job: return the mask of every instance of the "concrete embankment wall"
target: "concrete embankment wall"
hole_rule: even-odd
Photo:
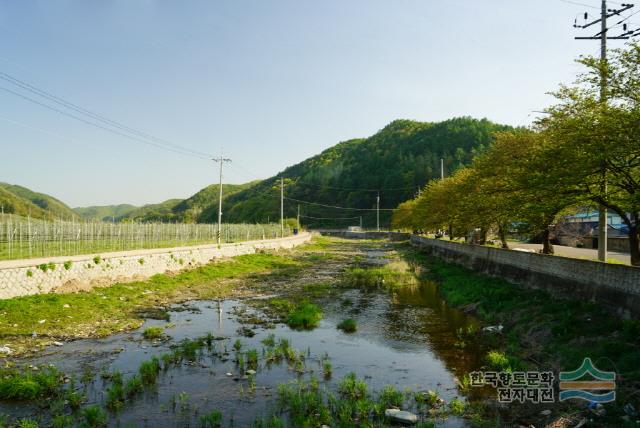
[[[224,244],[219,247],[215,245],[205,245],[186,247],[141,250],[62,257],[0,261],[0,299],[43,293],[58,292],[58,293],[85,290],[95,286],[145,279],[158,273],[173,272],[205,264],[215,259],[255,253],[262,250],[289,249],[307,242],[311,237],[310,233],[305,232],[298,235],[276,239]]]
[[[576,259],[510,250],[431,239],[411,235],[410,242],[425,252],[450,262],[464,266],[475,271],[503,278],[513,283],[524,285],[531,288],[542,288],[554,294],[572,297],[582,300],[596,301],[608,307],[625,318],[640,318],[640,268]]]

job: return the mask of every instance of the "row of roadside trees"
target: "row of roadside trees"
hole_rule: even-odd
[[[607,64],[593,57],[584,57],[578,60],[586,69],[572,85],[563,85],[554,93],[557,103],[546,110],[547,114],[530,128],[496,133],[494,144],[475,158],[469,167],[462,168],[450,177],[430,182],[418,198],[402,203],[393,215],[394,227],[434,231],[440,229],[448,230],[451,236],[466,236],[470,231],[480,230],[481,237],[494,230],[506,246],[506,232],[516,225],[530,234],[543,236],[543,253],[553,253],[550,242],[551,228],[559,218],[581,207],[600,204],[619,215],[628,228],[632,264],[640,267],[640,45],[635,44],[614,52]],[[605,92],[601,93],[601,78],[606,79]]]

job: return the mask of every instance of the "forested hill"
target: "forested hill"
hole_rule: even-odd
[[[410,198],[430,180],[440,176],[440,159],[444,157],[445,173],[449,174],[461,166],[468,164],[477,152],[482,150],[492,142],[492,133],[511,128],[493,123],[485,119],[479,120],[467,117],[463,117],[436,123],[429,123],[404,120],[395,120],[370,138],[349,140],[338,144],[309,159],[288,168],[279,174],[225,199],[225,222],[262,222],[279,218],[279,177],[285,177],[285,197],[321,204],[357,208],[374,208],[376,196],[379,190],[382,208],[394,208],[400,203]],[[375,227],[375,212],[344,210],[300,203],[303,216],[339,218],[364,216],[365,227]],[[303,224],[314,226],[344,226],[358,223],[358,219],[318,220],[302,217]],[[298,201],[285,200],[285,216],[295,217]],[[206,222],[216,221],[211,213],[204,212],[198,220]],[[388,223],[389,213],[381,213],[382,226]]]
[[[21,186],[0,182],[0,204],[4,212],[19,215],[27,216],[29,215],[34,218],[59,218],[66,219],[77,218],[78,216],[69,206],[57,199],[49,195],[36,192]]]

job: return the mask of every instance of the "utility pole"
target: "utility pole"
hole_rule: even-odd
[[[637,30],[628,31],[626,23],[623,22],[629,18],[625,18],[614,25],[623,24],[623,33],[617,36],[608,36],[607,18],[614,16],[620,16],[621,13],[634,7],[634,4],[622,4],[620,9],[608,9],[606,0],[602,0],[601,7],[600,18],[579,26],[576,19],[574,23],[574,28],[584,29],[596,24],[600,23],[600,32],[590,37],[575,37],[576,40],[600,40],[600,103],[606,103],[607,89],[607,39],[625,40],[636,35],[640,34]],[[600,203],[599,208],[598,231],[598,260],[604,262],[607,260],[608,234],[607,208]],[[603,160],[602,173],[601,192],[603,196],[607,194],[607,178]],[[588,13],[584,13],[584,19],[588,20]]]
[[[362,230],[363,225],[362,216],[360,216],[360,229]]]
[[[284,203],[283,205],[284,197],[284,180],[282,176],[281,179],[281,194],[280,203],[281,231],[281,237],[284,237],[284,214],[283,209]]]
[[[441,180],[445,179],[444,178],[444,160],[445,159],[441,158],[440,166],[441,174]]]
[[[223,188],[222,184],[223,176],[223,166],[224,162],[231,162],[231,159],[224,158],[222,155],[218,158],[214,158],[213,160],[219,163],[220,167],[219,168],[219,201],[218,218],[217,237],[217,241],[218,247],[221,243],[221,230],[222,210],[222,206]]]
[[[379,233],[380,229],[379,214],[380,197],[378,192],[376,199],[376,211],[377,223],[376,221],[377,226],[377,230]]]
[[[300,204],[298,204],[297,207],[297,222],[298,228],[300,228],[301,230],[300,219]]]

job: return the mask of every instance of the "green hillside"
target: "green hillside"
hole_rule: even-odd
[[[484,120],[461,117],[437,123],[428,123],[405,120],[396,120],[369,138],[345,141],[285,170],[276,176],[269,178],[250,188],[230,196],[226,199],[225,220],[229,222],[263,222],[279,218],[279,179],[285,177],[285,197],[329,205],[369,209],[375,208],[376,196],[379,190],[382,208],[394,208],[400,203],[410,198],[430,180],[440,176],[440,159],[444,157],[445,173],[449,174],[470,162],[474,155],[491,144],[493,132],[511,128]],[[375,227],[375,212],[343,210],[301,203],[301,214],[313,217],[363,217],[365,227]],[[316,220],[303,217],[303,225],[322,226],[358,224],[358,219],[346,220]],[[285,216],[292,217],[296,216],[298,202],[285,200]],[[389,223],[390,212],[381,212],[381,226]],[[213,216],[203,212],[200,221],[214,221]]]
[[[1,187],[0,188],[0,206],[2,211],[6,214],[14,214],[24,216],[30,215],[34,218],[43,218],[48,217],[48,213],[44,210],[29,201],[19,197]]]
[[[115,219],[116,221],[140,207],[128,204],[121,204],[119,205],[93,206],[73,208],[75,212],[80,215],[83,219],[90,220],[111,221]]]
[[[35,218],[48,218],[53,217],[65,219],[77,218],[78,216],[69,206],[57,199],[49,195],[35,192],[27,188],[21,186],[4,183],[0,183],[0,188],[2,191],[0,198],[2,204],[6,204],[5,212],[10,212],[22,215],[30,215]]]
[[[206,187],[190,197],[184,200],[178,199],[171,199],[161,203],[146,205],[136,209],[120,217],[119,220],[124,221],[141,221],[145,222],[152,221],[185,222],[189,223],[202,221],[202,218],[212,219],[213,222],[217,221],[217,215],[219,192],[219,184],[214,184]],[[250,188],[258,183],[258,181],[242,184],[223,184],[223,200],[236,193]]]

